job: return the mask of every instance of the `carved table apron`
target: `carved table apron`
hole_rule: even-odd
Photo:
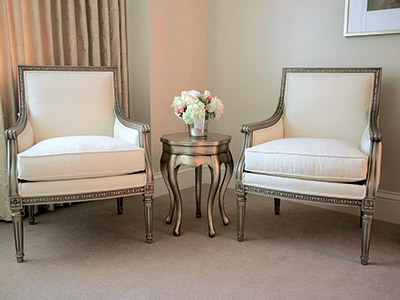
[[[207,138],[190,138],[188,133],[177,133],[173,134],[163,135],[160,140],[163,144],[163,150],[160,162],[160,167],[162,175],[168,189],[170,198],[170,208],[165,220],[167,224],[171,224],[174,211],[176,209],[176,221],[173,233],[176,237],[181,234],[182,211],[182,201],[177,179],[178,171],[181,165],[186,165],[195,168],[196,210],[196,217],[201,217],[201,195],[202,165],[208,165],[211,175],[211,182],[207,204],[207,214],[209,233],[210,238],[215,236],[215,231],[213,221],[213,206],[216,195],[219,200],[219,208],[222,220],[224,225],[228,225],[229,221],[224,209],[224,196],[233,171],[233,159],[229,149],[229,144],[232,138],[227,135],[212,133],[208,134]],[[221,165],[225,163],[225,173],[221,181]]]

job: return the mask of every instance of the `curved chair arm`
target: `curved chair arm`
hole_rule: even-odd
[[[4,132],[6,141],[7,155],[8,168],[9,186],[9,193],[10,199],[19,195],[18,190],[17,163],[17,155],[20,151],[18,144],[20,139],[27,133],[28,138],[24,141],[20,141],[23,151],[33,145],[33,135],[31,125],[27,126],[28,121],[27,120],[25,111],[23,110],[18,116],[17,122],[11,127]]]
[[[4,133],[7,140],[17,139],[18,135],[19,135],[24,131],[27,121],[25,114],[22,114],[18,113],[18,117],[17,121],[13,126],[6,130],[5,131]]]
[[[145,161],[146,183],[149,184],[154,184],[154,170],[152,164],[149,142],[150,126],[147,124],[131,120],[126,117],[119,105],[116,105],[115,108],[116,122],[119,121],[120,125],[119,129],[124,131],[120,137],[124,136],[126,141],[132,143],[132,141],[138,146],[144,149],[145,153]],[[114,137],[116,133],[114,130]]]
[[[251,133],[255,131],[267,128],[272,126],[278,122],[281,119],[283,112],[282,110],[277,110],[271,117],[265,120],[253,123],[247,124],[242,125],[241,130],[242,133]]]
[[[255,145],[263,143],[267,141],[276,139],[283,138],[283,124],[282,122],[283,110],[280,105],[273,115],[273,116],[266,120],[249,124],[242,125],[241,130],[245,135],[240,156],[237,164],[236,173],[236,182],[240,184],[242,183],[242,176],[244,171],[244,167],[245,153],[246,149]]]
[[[370,121],[369,131],[370,139],[373,142],[381,142],[382,138],[380,130],[378,124],[378,117],[372,117]]]
[[[120,123],[129,128],[137,130],[140,132],[145,133],[149,133],[150,131],[150,126],[147,124],[131,120],[132,119],[127,118],[119,105],[116,105],[114,109],[115,110],[115,114],[118,119],[119,122],[120,120]]]
[[[379,101],[381,89],[382,72],[382,68],[378,68],[375,72],[375,83],[374,88],[373,101],[371,107],[371,113],[369,121],[369,130],[371,142],[381,142],[382,138],[379,128]]]
[[[368,154],[368,174],[366,182],[367,192],[367,197],[375,199],[379,185],[380,179],[380,171],[382,147],[382,136],[379,129],[378,122],[378,117],[374,118],[371,118],[369,128],[365,130],[362,139],[361,144],[361,148],[364,153]]]
[[[381,161],[382,145],[381,141],[377,142],[373,140],[370,144],[370,149],[369,153],[367,177],[366,182],[366,186],[367,190],[366,192],[367,198],[375,199],[379,185],[380,179],[380,169]]]

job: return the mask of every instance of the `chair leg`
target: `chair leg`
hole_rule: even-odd
[[[30,225],[34,225],[35,223],[34,209],[35,209],[34,205],[29,205],[28,208],[28,217],[29,223]]]
[[[23,227],[23,216],[22,209],[20,209],[12,212],[12,216],[14,232],[15,245],[16,249],[16,254],[17,262],[19,263],[23,262],[24,258],[24,254]]]
[[[144,206],[145,224],[146,234],[145,238],[147,243],[151,244],[153,240],[153,195],[146,195],[144,198]]]
[[[363,225],[362,219],[363,221],[362,216],[363,218],[363,213],[361,209],[360,210],[360,225],[359,223],[360,227],[361,229],[362,227],[362,223]]]
[[[365,211],[362,215],[362,236],[361,259],[361,264],[363,265],[367,265],[368,263],[369,256],[370,240],[370,236],[373,217],[373,213],[365,213]]]
[[[274,198],[274,209],[275,215],[280,215],[280,198]]]
[[[246,200],[246,195],[237,195],[237,241],[241,242],[243,241],[244,233],[245,218]]]
[[[117,211],[118,215],[121,215],[123,212],[123,197],[118,197],[117,200]]]

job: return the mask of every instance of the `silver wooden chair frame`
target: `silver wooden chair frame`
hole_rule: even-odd
[[[237,195],[237,215],[238,219],[237,228],[237,241],[243,242],[245,219],[246,197],[248,193],[274,197],[275,199],[275,214],[279,215],[280,198],[303,201],[308,201],[345,206],[360,206],[360,224],[362,231],[361,264],[367,265],[369,257],[370,237],[371,227],[375,206],[375,202],[377,191],[379,168],[378,164],[380,152],[381,135],[378,124],[379,101],[381,81],[381,68],[284,68],[282,74],[281,88],[278,106],[275,112],[270,118],[260,122],[242,125],[241,130],[245,135],[241,153],[237,165],[235,183],[235,191]],[[374,84],[373,97],[370,109],[369,118],[369,127],[370,145],[368,161],[367,177],[365,181],[366,189],[366,195],[364,199],[360,200],[320,197],[313,195],[291,193],[283,191],[266,189],[261,187],[247,186],[243,181],[243,175],[245,168],[245,150],[253,145],[253,135],[256,131],[270,127],[277,123],[282,118],[284,111],[284,102],[286,73],[374,73]]]
[[[87,67],[65,66],[18,66],[18,82],[19,110],[18,119],[15,125],[5,131],[7,150],[9,185],[9,193],[10,207],[12,212],[17,262],[22,262],[24,257],[23,224],[23,208],[26,206],[90,201],[117,198],[118,213],[122,214],[122,199],[127,196],[140,195],[144,196],[144,204],[145,226],[146,233],[145,238],[147,243],[152,243],[153,236],[152,231],[152,211],[154,188],[154,173],[152,165],[148,140],[150,132],[150,126],[145,124],[128,119],[124,114],[120,104],[118,86],[117,67]],[[113,72],[114,78],[114,92],[115,96],[114,107],[114,114],[121,124],[129,128],[139,131],[139,146],[145,150],[145,165],[146,183],[144,186],[120,190],[106,190],[92,193],[49,196],[24,197],[19,194],[17,171],[18,136],[24,131],[27,121],[27,111],[24,87],[24,71],[71,71],[75,72],[84,71],[102,71]]]

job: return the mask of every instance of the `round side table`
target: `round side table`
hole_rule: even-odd
[[[171,224],[175,208],[176,210],[176,221],[173,233],[176,237],[181,234],[182,213],[182,201],[177,179],[178,171],[181,165],[186,165],[195,168],[196,210],[196,217],[201,217],[201,195],[202,165],[208,165],[211,173],[211,183],[208,197],[207,208],[207,213],[209,234],[210,238],[215,236],[215,231],[213,221],[213,206],[215,197],[218,196],[220,213],[224,225],[228,225],[229,221],[224,209],[224,196],[233,171],[233,159],[229,149],[229,144],[231,140],[231,136],[213,133],[208,134],[207,138],[202,139],[189,137],[188,133],[176,133],[162,136],[160,140],[163,144],[163,150],[160,162],[161,173],[168,189],[170,198],[170,208],[165,220],[167,224]],[[221,164],[225,164],[225,171],[223,179],[221,180]]]

